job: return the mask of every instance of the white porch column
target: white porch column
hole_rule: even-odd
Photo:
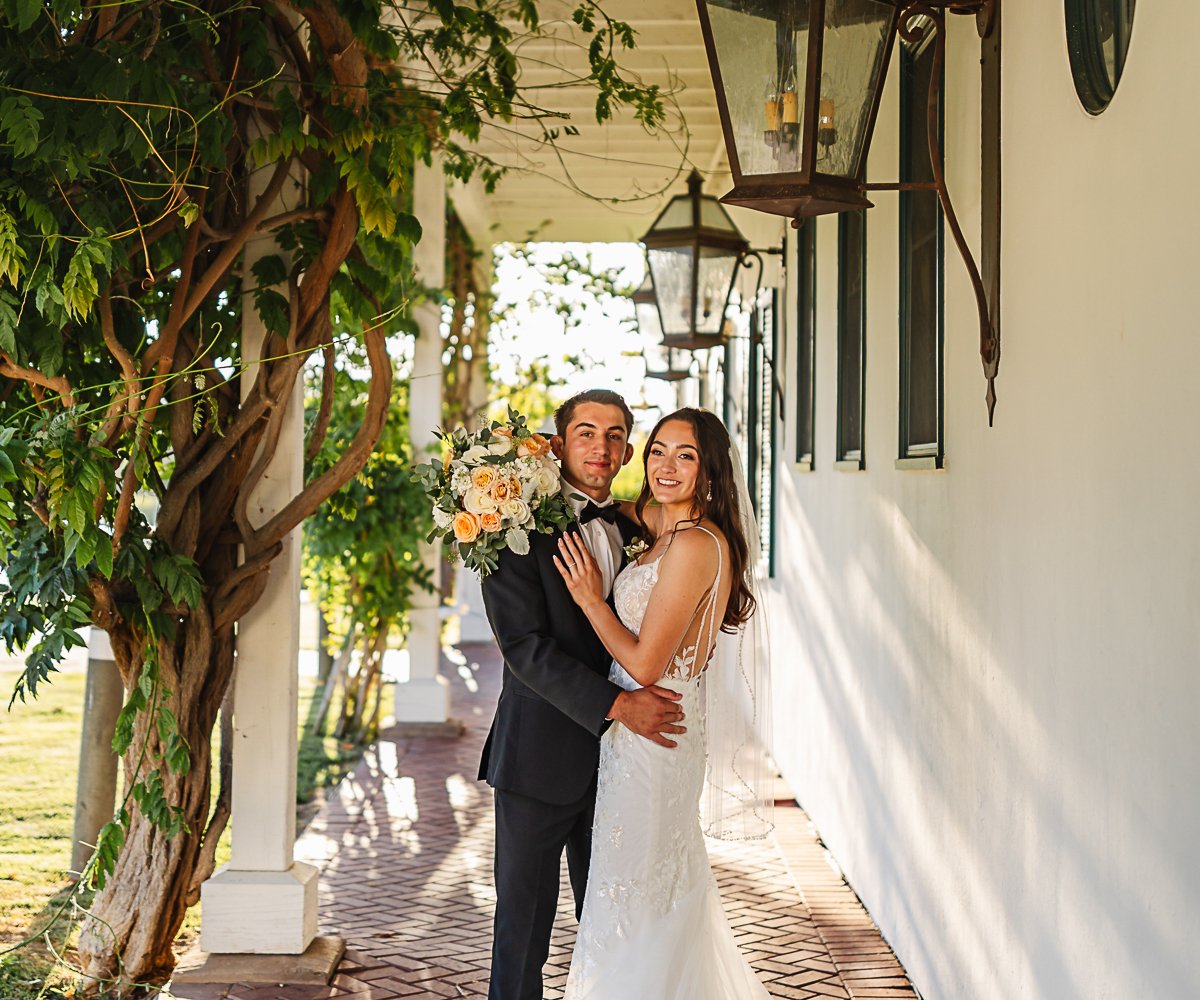
[[[317,868],[294,862],[300,590],[300,531],[297,527],[284,541],[282,551],[272,564],[266,592],[238,624],[234,697],[232,813],[232,857],[202,888],[201,950],[210,953],[298,955],[306,951],[317,932]],[[250,500],[249,517],[254,524],[265,523],[303,487],[303,385],[299,379],[288,405],[274,458]],[[242,328],[245,371],[241,385],[243,396],[252,388],[258,358],[271,346],[248,293],[244,298]],[[245,274],[259,258],[278,251],[271,237],[258,237],[245,251]],[[281,199],[279,211],[287,210],[296,193],[288,189]],[[251,198],[262,183],[262,171],[251,180]]]
[[[441,606],[439,594],[419,592],[413,596],[408,639],[409,677],[395,688],[395,715],[397,723],[445,724],[449,719],[449,687],[439,671],[440,654]],[[413,314],[418,328],[409,393],[411,441],[418,461],[433,441],[442,420],[442,347],[440,306],[434,301],[421,302]],[[421,224],[423,236],[413,252],[418,281],[431,290],[444,286],[446,183],[440,160],[436,156],[431,167],[417,163],[414,178],[414,213]],[[422,560],[436,575],[440,569],[440,545],[422,544]]]
[[[493,275],[491,252],[485,252],[476,265],[475,278],[480,297],[476,300],[475,322],[479,333],[474,339],[474,351],[469,394],[469,410],[475,415],[472,430],[484,423],[487,417],[485,410],[488,401],[487,368],[488,338],[490,331],[491,290]],[[454,596],[455,609],[459,618],[459,642],[491,642],[493,638],[484,605],[478,576],[460,563],[456,568]]]
[[[73,844],[70,872],[78,874],[90,858],[102,827],[112,818],[116,798],[118,758],[111,748],[115,725],[124,700],[124,687],[115,660],[108,634],[94,625],[89,632],[87,671],[74,822]]]

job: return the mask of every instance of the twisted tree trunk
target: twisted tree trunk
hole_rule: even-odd
[[[98,988],[112,987],[121,994],[138,985],[160,983],[168,978],[176,963],[172,947],[191,901],[190,889],[211,874],[216,844],[228,820],[228,809],[211,811],[212,732],[234,664],[232,627],[214,633],[208,608],[200,608],[186,619],[175,642],[159,641],[159,695],[177,716],[179,731],[191,748],[191,768],[180,775],[160,766],[167,801],[181,808],[187,828],[180,836],[169,837],[137,808],[131,808],[127,839],[106,887],[97,894],[82,930],[78,948],[82,970]],[[157,764],[163,749],[150,711],[138,715],[133,742],[125,756],[126,788]],[[124,629],[114,636],[114,648],[126,687],[136,684],[142,668],[139,637]]]

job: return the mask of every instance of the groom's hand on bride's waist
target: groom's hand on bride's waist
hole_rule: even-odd
[[[676,742],[668,739],[666,734],[677,735],[685,733],[687,728],[679,724],[684,720],[684,714],[679,704],[682,695],[669,689],[652,685],[632,691],[622,691],[615,700],[607,718],[620,723],[638,735],[662,746],[672,748],[676,746]]]

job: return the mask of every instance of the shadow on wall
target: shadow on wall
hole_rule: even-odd
[[[1031,575],[1010,628],[990,628],[988,609],[973,608],[907,518],[889,501],[878,501],[874,523],[840,557],[819,535],[793,497],[785,551],[794,554],[785,592],[802,596],[775,618],[777,648],[793,650],[804,683],[790,685],[802,707],[776,734],[794,733],[795,746],[779,749],[797,763],[802,801],[917,984],[931,1000],[992,1000],[1020,995],[1055,1000],[1095,1000],[1088,984],[1104,979],[1098,969],[1135,970],[1147,996],[1189,996],[1198,978],[1185,949],[1170,944],[1184,936],[1179,923],[1196,922],[1196,877],[1177,830],[1171,845],[1163,816],[1156,828],[1131,797],[1120,797],[1106,782],[1103,726],[1080,741],[1074,731],[1096,695],[1062,690],[1055,667],[1095,653],[1102,635],[1063,643],[1066,625],[1050,584]],[[1058,636],[1058,644],[1031,651],[1031,635]],[[1174,887],[1174,898],[1147,896]],[[1136,738],[1158,741],[1153,727]],[[787,642],[778,641],[782,623],[788,626]],[[1162,754],[1156,741],[1143,756]],[[888,539],[886,552],[869,541]]]

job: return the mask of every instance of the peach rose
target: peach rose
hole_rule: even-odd
[[[536,433],[524,440],[518,445],[517,452],[518,457],[523,457],[532,456],[539,457],[549,452],[550,448],[548,440],[541,435]]]
[[[484,492],[490,489],[497,479],[497,473],[494,467],[485,465],[474,469],[471,473],[472,486]]]
[[[480,521],[474,514],[465,511],[457,514],[453,522],[453,532],[458,543],[467,544],[475,541],[479,534],[481,526]]]
[[[501,526],[502,518],[501,514],[496,511],[486,512],[479,516],[479,524],[483,531],[491,533],[499,531]]]

